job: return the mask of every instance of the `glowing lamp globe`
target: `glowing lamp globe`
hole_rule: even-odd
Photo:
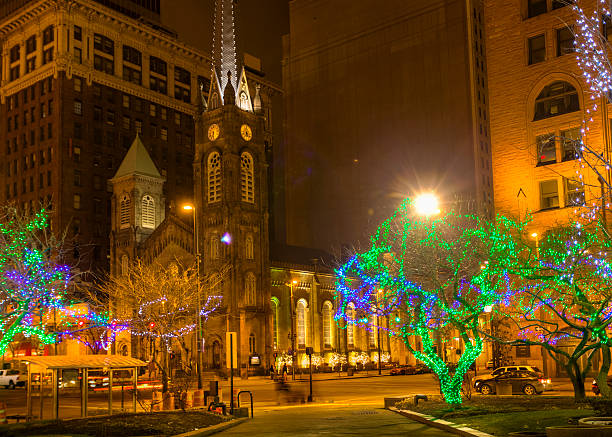
[[[416,197],[414,204],[417,214],[424,216],[436,215],[440,213],[439,204],[438,198],[432,193],[423,193]]]

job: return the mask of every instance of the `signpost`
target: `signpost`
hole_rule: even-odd
[[[237,332],[226,332],[226,363],[230,371],[230,415],[234,413],[233,391],[234,386],[233,381],[233,372],[234,368],[237,368],[238,361],[237,356]]]

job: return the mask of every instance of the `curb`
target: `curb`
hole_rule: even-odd
[[[465,437],[494,437],[493,435],[467,427],[440,419],[436,419],[435,417],[409,410],[400,410],[394,407],[389,407],[388,410],[395,412],[412,420],[458,435]]]
[[[225,430],[231,428],[240,424],[249,419],[247,418],[240,418],[231,420],[215,425],[201,429],[188,432],[172,436],[173,437],[200,437],[212,435]]]

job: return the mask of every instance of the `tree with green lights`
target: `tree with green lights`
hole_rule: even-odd
[[[585,398],[584,381],[591,367],[591,358],[601,351],[603,358],[597,379],[603,395],[609,397],[610,393],[606,381],[610,363],[610,347],[612,343],[607,332],[612,323],[612,268],[608,254],[611,243],[597,222],[586,226],[576,223],[549,230],[536,247],[533,242],[524,238],[524,224],[518,224],[506,218],[498,217],[498,225],[516,230],[506,253],[500,253],[495,262],[506,270],[514,290],[497,310],[505,315],[506,322],[518,335],[517,339],[504,343],[516,345],[521,344],[542,347],[550,358],[566,371],[572,382],[576,399]]]
[[[450,212],[438,217],[421,218],[414,213],[410,200],[406,200],[395,213],[380,226],[370,240],[372,246],[365,252],[356,254],[336,271],[337,277],[336,289],[341,303],[335,317],[370,330],[370,315],[389,316],[391,333],[402,337],[408,350],[437,374],[444,399],[447,403],[457,406],[462,403],[461,390],[465,375],[482,351],[484,335],[481,328],[481,317],[493,305],[503,300],[508,289],[506,278],[496,272],[495,267],[485,261],[497,258],[508,245],[508,233],[496,231],[493,224],[476,216]],[[446,363],[444,343],[450,336],[460,338],[458,361],[455,366]],[[419,338],[423,348],[417,348],[411,338]]]
[[[44,209],[30,215],[19,211],[15,207],[7,206],[0,209],[0,355],[4,353],[11,342],[18,336],[34,336],[44,343],[52,343],[56,341],[55,334],[48,331],[44,316],[53,308],[63,307],[66,287],[71,278],[70,267],[61,264],[62,241],[49,232],[47,215]]]

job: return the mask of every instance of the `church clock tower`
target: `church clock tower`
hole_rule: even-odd
[[[214,47],[211,85],[207,102],[201,97],[196,117],[196,147],[194,163],[195,203],[198,227],[200,263],[202,278],[212,278],[211,283],[219,283],[216,290],[223,298],[221,309],[208,319],[204,333],[204,354],[205,368],[226,368],[225,357],[225,331],[237,332],[238,348],[238,369],[242,376],[259,361],[264,370],[269,367],[272,353],[272,325],[270,305],[270,280],[268,224],[269,215],[264,118],[260,111],[259,89],[252,100],[244,68],[236,76],[236,54],[234,44],[233,0],[217,0],[215,39],[219,44]],[[220,274],[221,283],[215,279]]]

